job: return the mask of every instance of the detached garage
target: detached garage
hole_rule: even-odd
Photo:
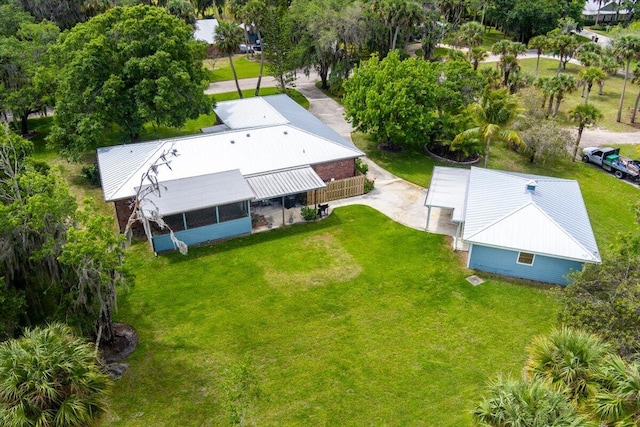
[[[563,285],[567,283],[565,277],[569,272],[582,269],[584,263],[600,263],[601,259],[583,199],[577,181],[550,177],[523,174],[472,167],[467,179],[462,227],[462,240],[469,245],[468,268],[509,276]],[[431,191],[439,192],[437,183],[432,182]],[[458,174],[461,185],[465,174]]]

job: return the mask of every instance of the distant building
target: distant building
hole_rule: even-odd
[[[587,0],[584,7],[582,15],[585,20],[592,21],[598,24],[611,24],[609,23],[617,24],[617,22],[627,20],[628,15],[632,12],[622,6],[622,2],[620,0],[610,1]]]

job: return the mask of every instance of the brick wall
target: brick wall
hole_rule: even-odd
[[[352,177],[356,175],[355,163],[355,159],[347,159],[345,160],[341,160],[320,164],[313,165],[312,167],[322,180],[328,181],[332,179],[342,179]]]
[[[114,202],[114,206],[115,210],[116,218],[119,226],[120,232],[124,232],[127,223],[131,214],[130,203],[131,205],[131,199],[122,199]],[[134,229],[135,228],[138,224],[134,225]]]

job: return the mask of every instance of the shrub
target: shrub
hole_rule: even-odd
[[[89,184],[96,187],[100,187],[101,184],[99,170],[97,163],[92,164],[87,166],[82,167],[81,176],[86,179]]]
[[[364,185],[364,190],[365,194],[370,192],[374,189],[374,185],[375,181],[373,180],[366,179]]]
[[[308,206],[303,206],[301,209],[301,215],[306,221],[310,221],[315,219],[317,214],[316,209],[312,207]]]
[[[355,161],[355,166],[358,171],[364,175],[366,175],[368,171],[369,167],[369,165],[365,163],[359,158],[358,157]]]

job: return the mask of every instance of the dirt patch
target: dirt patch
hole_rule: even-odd
[[[138,334],[132,326],[124,323],[114,323],[114,338],[113,342],[106,344],[102,344],[100,349],[101,351],[102,359],[108,364],[122,361],[130,354],[134,351],[138,343]]]

